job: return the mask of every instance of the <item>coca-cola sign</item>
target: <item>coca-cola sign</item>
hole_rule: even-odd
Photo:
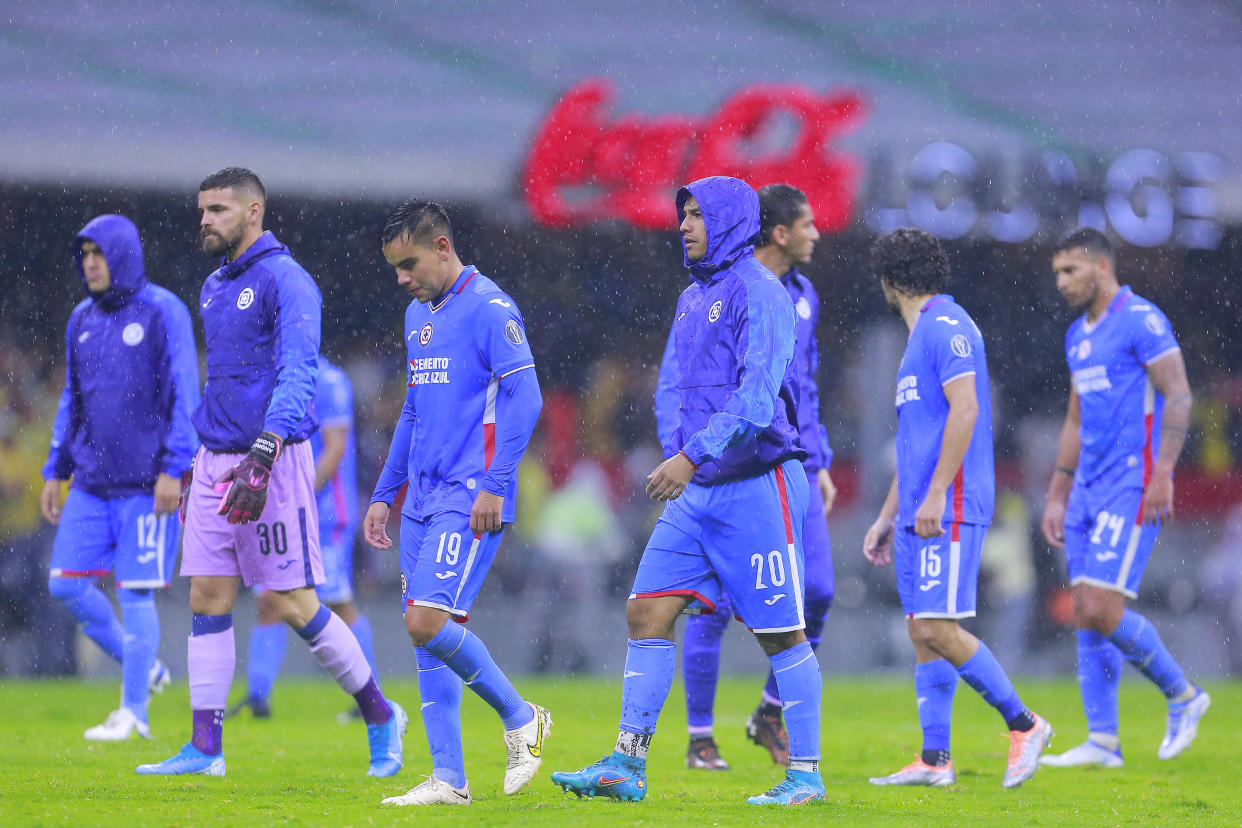
[[[644,116],[632,114],[611,118],[612,85],[604,79],[590,79],[574,87],[558,101],[538,131],[527,162],[524,180],[525,199],[537,222],[565,228],[618,219],[643,228],[668,230],[677,226],[672,196],[678,186],[708,175],[733,175],[757,187],[783,181],[805,191],[821,229],[834,233],[850,225],[862,173],[861,161],[831,146],[836,137],[857,127],[867,112],[861,96],[853,90],[838,90],[823,94],[793,84],[763,84],[746,87],[723,102],[718,111],[698,120],[675,114]],[[779,123],[782,140],[776,147],[758,141]]]

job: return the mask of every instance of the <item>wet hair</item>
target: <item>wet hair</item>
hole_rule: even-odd
[[[911,296],[940,293],[949,277],[950,269],[947,255],[937,239],[925,231],[909,228],[900,228],[876,239],[870,247],[869,262],[871,271],[883,283],[901,293]]]
[[[381,246],[385,246],[399,237],[408,237],[415,245],[430,246],[438,236],[445,236],[453,245],[453,235],[451,223],[445,208],[436,202],[420,199],[410,199],[398,206],[388,217],[381,233]]]
[[[258,176],[250,170],[242,167],[227,167],[209,175],[201,182],[199,188],[200,192],[216,189],[222,189],[247,190],[257,195],[262,203],[266,204],[266,190]]]
[[[804,192],[797,188],[787,184],[772,184],[764,187],[758,191],[760,206],[760,229],[755,245],[761,247],[771,243],[773,230],[777,226],[791,227],[797,221],[808,201]]]
[[[1091,227],[1078,227],[1061,236],[1058,240],[1054,249],[1054,253],[1060,253],[1083,248],[1088,254],[1095,256],[1102,256],[1114,260],[1114,247],[1106,235],[1099,230]]]

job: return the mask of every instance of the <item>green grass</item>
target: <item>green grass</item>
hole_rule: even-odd
[[[921,746],[910,682],[898,679],[832,678],[825,686],[823,744],[828,801],[792,809],[757,809],[743,802],[781,777],[765,753],[745,740],[742,726],[757,697],[758,679],[724,679],[718,696],[717,740],[734,769],[726,772],[687,771],[682,764],[686,742],[680,684],[675,685],[650,757],[648,798],[640,804],[577,800],[549,784],[549,771],[579,768],[612,750],[619,710],[619,684],[589,679],[520,679],[519,689],[551,710],[556,722],[539,776],[520,796],[503,796],[504,749],[497,717],[469,693],[463,707],[466,760],[476,804],[465,809],[382,809],[380,798],[412,788],[431,767],[419,721],[416,683],[392,681],[386,689],[416,715],[407,741],[406,768],[393,780],[366,779],[365,731],[359,723],[340,727],[334,716],[346,706],[344,696],[328,681],[283,680],[276,689],[274,719],[228,721],[225,733],[227,777],[135,777],[133,766],[171,756],[189,736],[188,694],[183,680],[152,702],[153,743],[87,744],[81,730],[102,720],[117,697],[115,683],[7,681],[0,689],[0,826],[72,825],[249,826],[310,825],[361,826],[409,823],[439,825],[707,826],[716,825],[912,825],[933,828],[1011,823],[1035,826],[1156,825],[1242,825],[1237,734],[1242,733],[1239,683],[1210,682],[1215,703],[1194,746],[1175,761],[1161,762],[1154,756],[1164,728],[1162,699],[1139,679],[1123,683],[1121,701],[1126,767],[1116,771],[1043,769],[1021,789],[1006,791],[999,787],[1007,748],[1002,721],[967,686],[958,685],[953,746],[959,782],[952,790],[882,789],[867,785],[867,776],[887,773],[906,763]],[[1076,685],[1068,680],[1017,682],[1025,700],[1059,730],[1054,750],[1065,750],[1084,736]]]

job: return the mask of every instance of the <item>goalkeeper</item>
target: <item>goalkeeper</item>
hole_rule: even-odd
[[[240,582],[267,586],[281,618],[305,639],[316,659],[356,701],[368,726],[370,754],[369,776],[391,776],[401,769],[406,713],[383,696],[351,628],[319,602],[314,586],[323,582],[310,437],[318,426],[311,402],[316,392],[322,299],[314,281],[272,234],[262,230],[266,194],[258,177],[247,169],[229,168],[205,178],[199,188],[200,235],[205,253],[223,256],[220,268],[207,279],[201,291],[200,306],[207,352],[207,381],[202,402],[192,418],[203,445],[194,464],[192,481],[182,492],[181,514],[186,524],[181,575],[191,577],[192,628],[187,651],[193,725],[192,740],[169,760],[137,767],[138,774],[225,774],[221,724],[236,664],[232,612]]]

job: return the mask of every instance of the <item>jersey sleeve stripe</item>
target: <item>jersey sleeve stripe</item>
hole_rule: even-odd
[[[977,371],[971,370],[969,371],[964,371],[945,380],[940,384],[942,388],[955,381],[958,379],[968,376],[975,376]]]
[[[534,368],[534,363],[524,365],[506,372],[497,376],[500,378],[503,378],[516,373],[523,370]]]
[[[1150,366],[1167,356],[1180,351],[1180,346],[1175,345],[1152,357],[1143,363],[1144,366]]]

